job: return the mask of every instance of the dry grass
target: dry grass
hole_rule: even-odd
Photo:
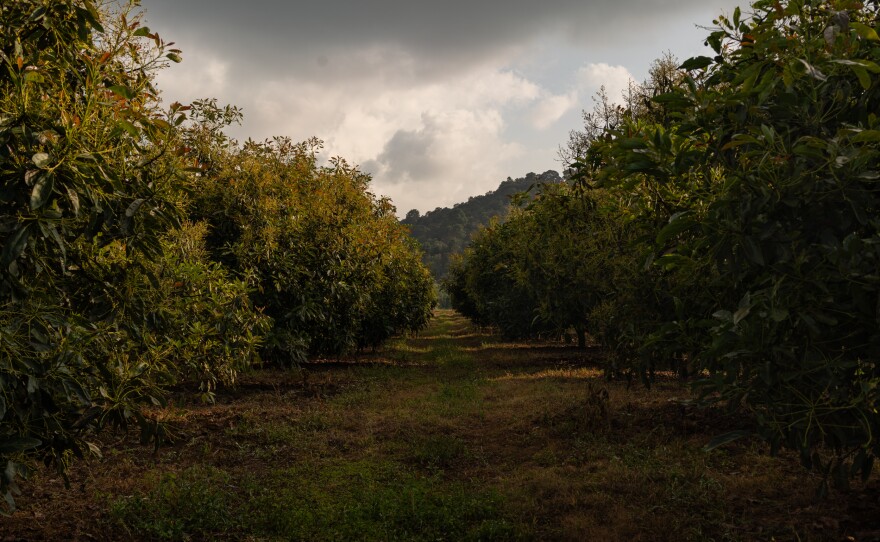
[[[564,345],[504,343],[448,312],[440,312],[432,327],[419,337],[402,339],[376,355],[310,365],[301,372],[261,371],[243,378],[239,388],[219,394],[217,405],[196,405],[181,395],[173,406],[157,414],[172,425],[178,440],[155,454],[137,444],[133,436],[103,435],[104,458],[78,463],[72,471],[73,489],[67,490],[49,471],[38,471],[18,501],[21,510],[0,522],[0,540],[228,539],[277,540],[660,540],[880,540],[880,489],[875,477],[866,487],[822,501],[813,500],[819,478],[803,470],[792,456],[771,458],[760,442],[742,441],[712,452],[702,451],[709,438],[742,422],[719,412],[685,405],[689,390],[668,379],[650,389],[602,380],[600,350],[579,351]]]

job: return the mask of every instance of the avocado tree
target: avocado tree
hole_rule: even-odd
[[[120,287],[129,269],[161,253],[161,234],[178,223],[179,176],[165,157],[170,127],[158,109],[151,73],[169,60],[178,60],[178,53],[136,20],[127,21],[125,8],[114,20],[88,0],[24,1],[3,4],[0,15],[0,239],[0,456],[5,467],[0,478],[0,490],[11,507],[16,476],[25,470],[18,458],[26,451],[62,468],[72,455],[82,455],[88,448],[80,438],[89,427],[109,423],[124,425],[138,418],[135,403],[154,400],[151,369],[131,354],[132,329],[115,319],[126,300]]]
[[[265,356],[286,365],[305,360],[308,356],[341,355],[360,348],[377,346],[395,334],[422,329],[429,319],[436,301],[433,284],[420,260],[420,252],[395,217],[391,202],[368,192],[370,177],[341,158],[333,158],[327,166],[318,165],[318,152],[323,144],[317,139],[295,143],[285,137],[240,145],[222,136],[222,125],[236,119],[234,111],[207,100],[195,103],[190,115],[194,122],[184,131],[188,157],[199,170],[190,218],[208,224],[207,247],[211,258],[237,277],[252,285],[251,300],[274,320],[264,350]]]
[[[36,458],[57,467],[62,476],[71,458],[99,451],[88,436],[108,425],[123,429],[138,425],[145,442],[160,443],[165,429],[144,413],[143,406],[162,404],[164,388],[175,382],[197,382],[206,401],[218,384],[233,384],[237,373],[255,361],[269,322],[251,303],[249,285],[207,258],[205,225],[185,221],[193,177],[180,161],[187,153],[180,129],[186,108],[175,103],[168,112],[161,109],[152,81],[156,70],[180,59],[178,51],[141,23],[135,4],[96,7],[90,0],[19,1],[0,7],[0,275],[0,491],[11,509],[17,479]]]
[[[674,122],[667,125],[632,120],[610,133],[604,148],[602,172],[594,177],[599,184],[639,196],[645,216],[657,220],[653,266],[696,277],[704,287],[683,292],[685,329],[705,329],[701,340],[690,340],[700,366],[710,376],[702,382],[707,395],[753,411],[759,431],[775,447],[786,446],[799,450],[806,467],[820,466],[842,484],[852,474],[868,475],[880,446],[875,436],[880,428],[878,354],[878,236],[877,161],[880,139],[875,109],[880,95],[876,4],[760,1],[752,5],[753,15],[744,18],[740,9],[716,21],[718,28],[706,40],[718,56],[691,58],[681,66],[690,73],[683,85],[653,99],[667,107]],[[835,453],[827,460],[820,452],[823,446]]]

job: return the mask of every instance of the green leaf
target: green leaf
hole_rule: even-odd
[[[797,73],[794,67],[794,63],[788,62],[783,68],[783,81],[787,89],[791,89],[794,83]]]
[[[139,198],[132,202],[126,210],[124,215],[129,218],[133,217],[134,215],[146,200],[143,198]]]
[[[627,138],[616,141],[616,144],[620,147],[624,149],[631,150],[642,149],[647,148],[647,144],[645,140],[641,138]]]
[[[667,240],[681,233],[696,224],[696,221],[688,216],[689,211],[685,211],[683,212],[675,213],[670,219],[668,224],[657,234],[656,241],[660,245],[665,244]]]
[[[140,134],[137,128],[131,123],[122,119],[117,125],[124,130],[134,138],[139,138]]]
[[[139,28],[133,33],[133,36],[140,37],[147,37],[151,36],[151,32],[149,28],[150,27],[143,26]]]
[[[124,186],[116,174],[112,169],[109,175],[103,168],[99,166],[98,169],[102,177],[113,189],[116,193],[124,192]]]
[[[659,104],[667,104],[677,106],[689,106],[693,104],[692,100],[691,100],[679,92],[672,92],[658,95],[653,97],[652,101]]]
[[[875,142],[880,141],[880,130],[862,130],[855,135],[851,140],[856,143]]]
[[[781,322],[785,320],[789,317],[789,312],[785,309],[781,309],[775,308],[770,310],[770,315],[771,319],[776,322]]]
[[[34,11],[27,20],[28,23],[32,23],[44,17],[48,9],[44,6],[41,6]]]
[[[74,216],[79,216],[80,210],[80,202],[78,194],[73,190],[71,188],[67,188],[67,192],[68,198],[71,204],[71,206],[74,212]]]
[[[175,53],[169,53],[165,55],[168,59],[176,63],[178,63],[182,62],[182,58],[179,54]]]
[[[742,307],[737,310],[733,315],[733,321],[734,325],[736,325],[750,314],[751,308],[749,307]]]
[[[100,23],[100,15],[94,4],[89,0],[83,1],[86,9],[78,8],[77,7],[78,13],[81,9],[85,18],[92,26],[96,30],[102,34],[104,31],[103,27]]]
[[[749,92],[762,71],[764,67],[764,63],[756,63],[748,66],[740,71],[732,82],[733,85],[741,85],[744,92]]]
[[[747,144],[757,144],[760,142],[755,137],[747,134],[736,134],[729,142],[722,147],[722,150],[726,150]]]
[[[703,56],[698,56],[690,58],[684,62],[679,66],[679,69],[690,71],[691,70],[703,69],[711,65],[714,61],[711,57]]]
[[[124,85],[115,85],[108,88],[115,94],[128,100],[134,99],[136,97],[136,93],[130,88]]]
[[[855,59],[851,60],[847,59],[838,59],[831,62],[843,65],[854,67],[860,67],[865,69],[871,72],[876,74],[880,74],[880,65],[870,61],[862,59]]]
[[[716,54],[720,54],[722,46],[722,41],[726,33],[722,30],[714,32],[710,34],[706,40],[705,44],[709,46],[713,49]]]
[[[667,270],[671,270],[680,267],[684,267],[693,263],[691,259],[679,254],[666,254],[655,260],[654,264]]]
[[[66,265],[66,247],[63,240],[60,235],[56,227],[51,223],[48,228],[50,235],[55,241],[58,246],[61,253],[62,265]]]
[[[49,174],[40,177],[36,182],[32,190],[30,197],[30,206],[32,210],[36,210],[43,206],[49,199],[52,193],[54,185],[53,176]]]
[[[121,228],[124,233],[129,233],[133,218],[133,217],[146,200],[141,198],[136,200],[129,205],[125,212],[125,217],[121,223]]]
[[[29,225],[24,225],[8,238],[3,249],[2,256],[0,256],[0,266],[4,267],[8,266],[23,253],[30,235],[30,229]]]
[[[42,441],[34,438],[26,437],[13,437],[0,440],[0,454],[8,454],[21,452],[36,448],[42,444]]]
[[[856,75],[859,80],[860,84],[864,90],[870,89],[872,82],[870,77],[866,69],[853,66],[852,70]]]
[[[41,83],[45,81],[44,77],[38,70],[32,70],[28,69],[25,73],[23,77],[24,81],[34,83]]]
[[[865,39],[872,41],[880,41],[880,37],[876,31],[876,30],[865,24],[857,22],[850,22],[850,26],[856,31],[859,36]]]
[[[745,237],[742,244],[747,258],[752,262],[762,267],[765,263],[762,251],[758,244],[750,237]]]

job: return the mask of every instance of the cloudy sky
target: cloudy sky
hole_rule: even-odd
[[[682,60],[704,52],[703,41],[714,18],[741,3],[734,0],[421,0],[142,0],[148,26],[183,50],[184,62],[161,72],[158,82],[165,100],[186,102],[209,96],[243,108],[244,122],[229,132],[240,140],[284,135],[300,141],[316,135],[325,142],[323,157],[341,156],[373,175],[373,192],[391,197],[401,215],[414,208],[424,211],[452,204],[493,189],[508,176],[517,178],[531,171],[561,170],[556,150],[580,124],[581,110],[592,108],[592,95],[603,83],[614,98],[630,79],[644,80],[651,61],[669,51]]]

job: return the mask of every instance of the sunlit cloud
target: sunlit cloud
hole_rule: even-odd
[[[184,51],[184,62],[161,72],[157,82],[167,102],[216,97],[220,103],[241,106],[245,121],[229,130],[233,138],[259,140],[278,135],[300,140],[317,137],[324,141],[323,157],[339,156],[373,174],[373,191],[391,197],[400,211],[447,206],[493,189],[506,178],[560,168],[556,149],[581,122],[580,110],[592,108],[591,98],[603,84],[611,100],[619,101],[630,80],[641,80],[658,51],[676,48],[679,42],[687,52],[700,49],[705,32],[694,27],[695,23],[708,24],[718,11],[703,0],[651,1],[514,0],[501,11],[492,3],[379,0],[372,2],[337,0],[308,4],[261,0],[244,3],[227,0],[142,0],[149,25]],[[625,21],[627,28],[645,28],[638,39],[618,30]],[[731,5],[733,0],[712,0]]]
[[[561,119],[569,111],[577,106],[578,102],[578,91],[573,91],[566,94],[560,95],[551,95],[544,98],[535,106],[530,115],[530,119],[533,127],[538,130],[545,130]]]
[[[637,80],[625,66],[613,66],[606,63],[592,63],[580,68],[577,73],[578,86],[585,93],[591,90],[593,95],[603,85],[609,98],[614,103],[621,103],[630,83]]]

